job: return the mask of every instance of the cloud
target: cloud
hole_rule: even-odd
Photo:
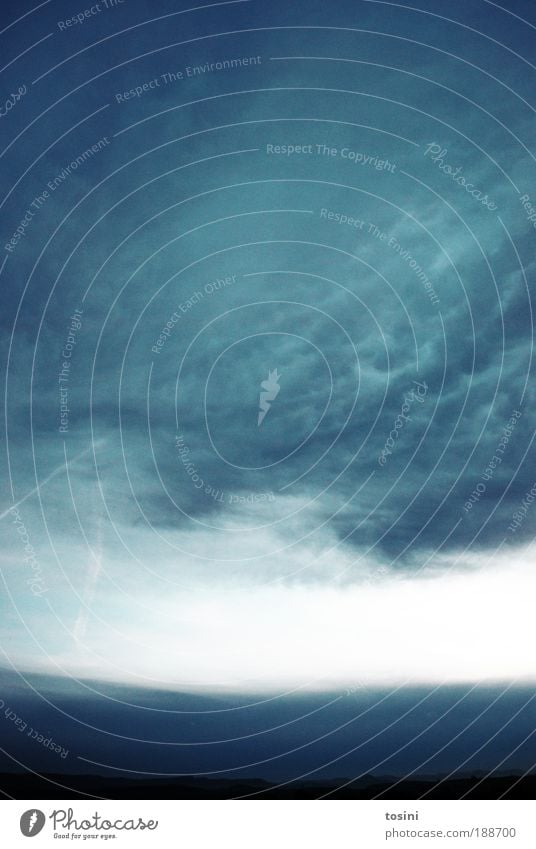
[[[482,557],[443,560],[439,568],[412,575],[398,575],[369,568],[350,586],[327,580],[241,587],[219,580],[196,590],[170,590],[163,595],[147,590],[145,611],[134,612],[121,605],[102,602],[98,609],[116,611],[108,626],[95,622],[79,644],[65,647],[42,662],[37,669],[149,686],[198,691],[276,692],[295,687],[312,690],[423,684],[490,683],[503,680],[529,681],[534,678],[531,648],[531,601],[535,588],[534,570],[527,565],[533,550],[513,556],[496,555],[492,565]]]

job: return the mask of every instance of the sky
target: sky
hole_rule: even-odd
[[[264,4],[254,0],[199,5],[135,0],[84,7],[50,0],[38,6],[9,2],[2,4],[1,186],[1,343],[5,406],[0,515],[2,593],[0,626],[1,666],[22,676],[98,682],[164,693],[273,698],[283,711],[296,695],[416,687],[528,687],[534,680],[532,612],[536,481],[532,304],[535,272],[534,11],[529,2],[419,0],[418,6],[372,0]]]

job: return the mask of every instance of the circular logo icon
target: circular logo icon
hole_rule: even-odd
[[[40,833],[45,824],[46,818],[43,812],[37,809],[31,809],[22,814],[20,821],[20,828],[23,835],[27,837],[33,837]]]

